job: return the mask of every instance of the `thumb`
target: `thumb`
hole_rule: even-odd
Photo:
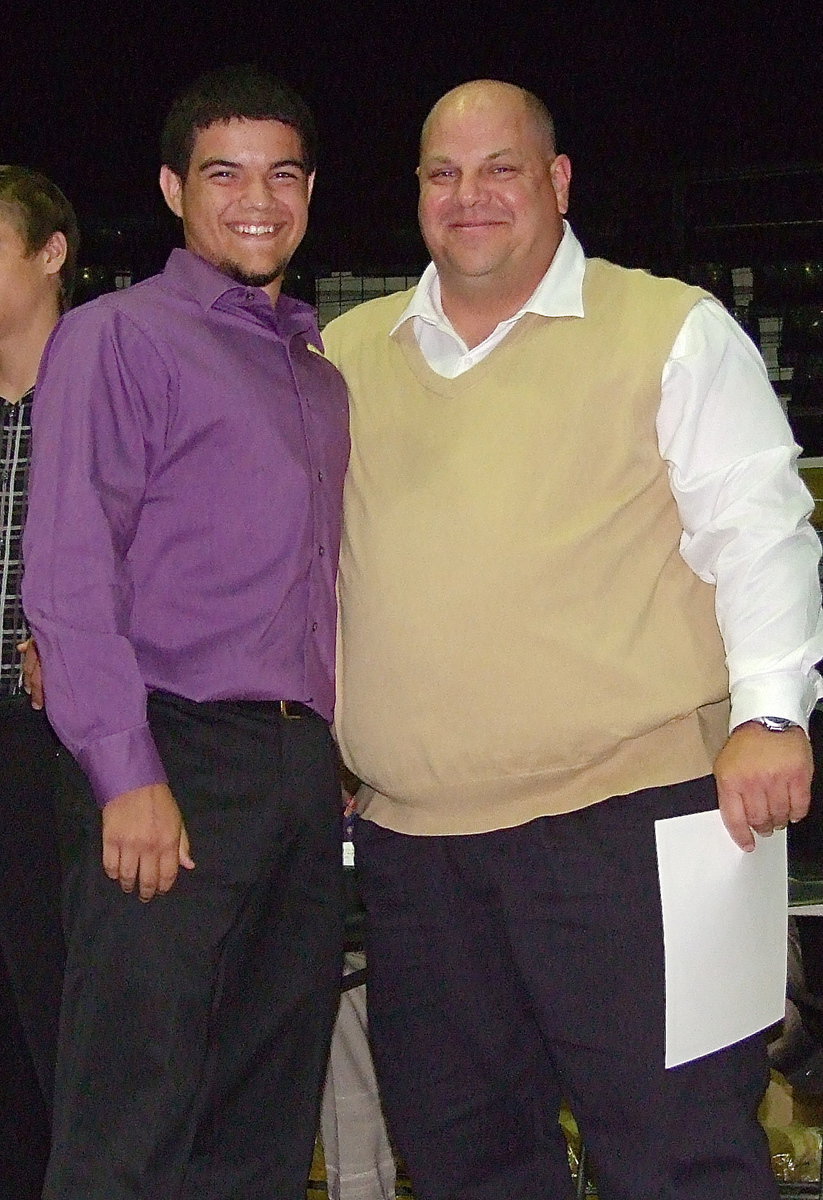
[[[181,866],[189,870],[194,869],[195,864],[190,854],[190,849],[188,835],[185,826],[181,826],[181,830],[178,854],[178,859]]]

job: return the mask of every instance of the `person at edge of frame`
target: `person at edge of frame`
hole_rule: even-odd
[[[20,591],[23,571],[21,544],[28,489],[34,385],[46,339],[71,302],[79,243],[78,223],[72,206],[54,182],[26,165],[0,165],[0,472],[0,767],[0,1055],[4,1074],[0,1092],[0,1183],[15,1200],[39,1200],[47,1160],[64,951],[60,909],[60,881],[56,823],[57,796],[61,787],[60,746],[43,712],[31,708],[22,686],[20,651],[29,640]]]

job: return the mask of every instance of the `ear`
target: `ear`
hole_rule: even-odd
[[[176,216],[182,218],[182,203],[183,181],[169,166],[163,165],[160,170],[159,185],[167,205]]]
[[[550,175],[557,201],[558,212],[563,215],[568,211],[571,176],[571,164],[568,156],[562,154],[556,156],[550,165]]]
[[[56,231],[49,238],[42,250],[45,275],[55,275],[59,273],[65,262],[68,250],[67,241],[63,232]]]
[[[312,171],[308,177],[307,184],[307,199],[310,201],[313,190],[315,180],[316,172]]]

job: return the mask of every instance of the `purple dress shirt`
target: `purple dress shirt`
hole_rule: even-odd
[[[322,345],[311,308],[282,295],[273,307],[263,289],[242,286],[188,251],[174,250],[163,273],[122,292],[107,295],[65,316],[47,346],[35,395],[29,509],[24,539],[24,604],[41,653],[48,713],[55,729],[86,772],[100,804],[132,788],[167,779],[146,722],[146,692],[158,689],[199,701],[219,699],[286,699],[302,701],[330,720],[334,701],[335,590],[343,480],[348,454],[347,394],[341,375],[308,345]]]

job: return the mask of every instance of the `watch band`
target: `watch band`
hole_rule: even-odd
[[[771,716],[762,716],[753,718],[753,721],[761,725],[768,730],[772,732],[784,732],[789,729],[799,727],[797,723],[792,720],[786,718]]]

